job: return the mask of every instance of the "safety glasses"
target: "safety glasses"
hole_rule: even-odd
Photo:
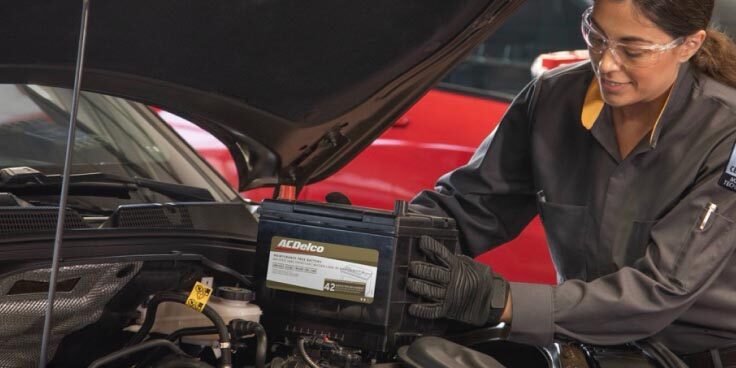
[[[592,22],[591,16],[593,11],[592,6],[583,13],[581,28],[582,34],[592,58],[597,59],[601,57],[609,49],[613,58],[620,65],[637,68],[650,66],[656,64],[663,53],[680,45],[685,41],[684,37],[680,37],[666,44],[655,44],[643,42],[621,42],[609,39],[599,30],[595,26]]]

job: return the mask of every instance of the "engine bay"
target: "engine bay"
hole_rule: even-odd
[[[422,257],[415,245],[420,235],[429,234],[445,242],[448,247],[457,247],[457,233],[451,220],[407,213],[406,202],[399,202],[393,212],[330,204],[266,201],[261,205],[257,227],[249,220],[239,225],[258,230],[258,240],[212,245],[190,241],[174,243],[163,239],[158,243],[151,238],[130,246],[130,238],[115,247],[96,237],[89,239],[93,246],[67,241],[67,259],[59,269],[48,360],[50,367],[372,367],[397,367],[396,350],[421,336],[442,334],[447,327],[442,323],[417,320],[406,313],[409,303],[419,299],[404,291],[409,261]],[[5,327],[0,333],[0,367],[38,366],[38,349],[27,349],[38,343],[46,304],[49,268],[44,262],[6,271],[0,277],[0,315]],[[181,238],[191,238],[209,226],[225,230],[238,224],[231,217],[226,224],[212,225],[211,213],[217,206],[183,205],[151,208],[166,214],[153,217],[159,223],[164,217],[177,226],[167,226]],[[115,224],[113,231],[131,229],[122,225],[132,219],[147,225],[146,207],[121,210],[106,222]],[[193,226],[182,227],[182,213]],[[120,250],[142,254],[122,256]],[[306,282],[310,274],[317,284]],[[134,218],[126,212],[136,210]]]

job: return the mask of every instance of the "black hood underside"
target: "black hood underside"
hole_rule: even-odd
[[[482,41],[522,0],[457,0],[347,1],[327,0],[305,1],[267,0],[91,0],[83,89],[125,97],[164,108],[195,121],[224,141],[235,155],[243,188],[279,182],[299,185],[326,177],[351,159],[383,131],[476,44]],[[26,1],[1,0],[0,5],[0,77],[2,81],[68,86],[72,85],[82,0]]]

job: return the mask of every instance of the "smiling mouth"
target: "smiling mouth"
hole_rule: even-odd
[[[614,86],[612,87],[622,86],[628,84],[630,83],[628,82],[624,82],[626,83],[620,82],[616,82],[604,79],[603,78],[602,82],[607,85]]]

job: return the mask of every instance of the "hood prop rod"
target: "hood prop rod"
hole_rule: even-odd
[[[72,104],[70,113],[68,137],[66,148],[58,215],[51,268],[48,294],[39,362],[39,368],[46,368],[49,350],[49,343],[55,297],[61,245],[65,223],[65,218],[73,150],[77,121],[77,116],[82,78],[86,41],[89,10],[89,0],[82,0],[82,8],[81,21],[74,81]]]

